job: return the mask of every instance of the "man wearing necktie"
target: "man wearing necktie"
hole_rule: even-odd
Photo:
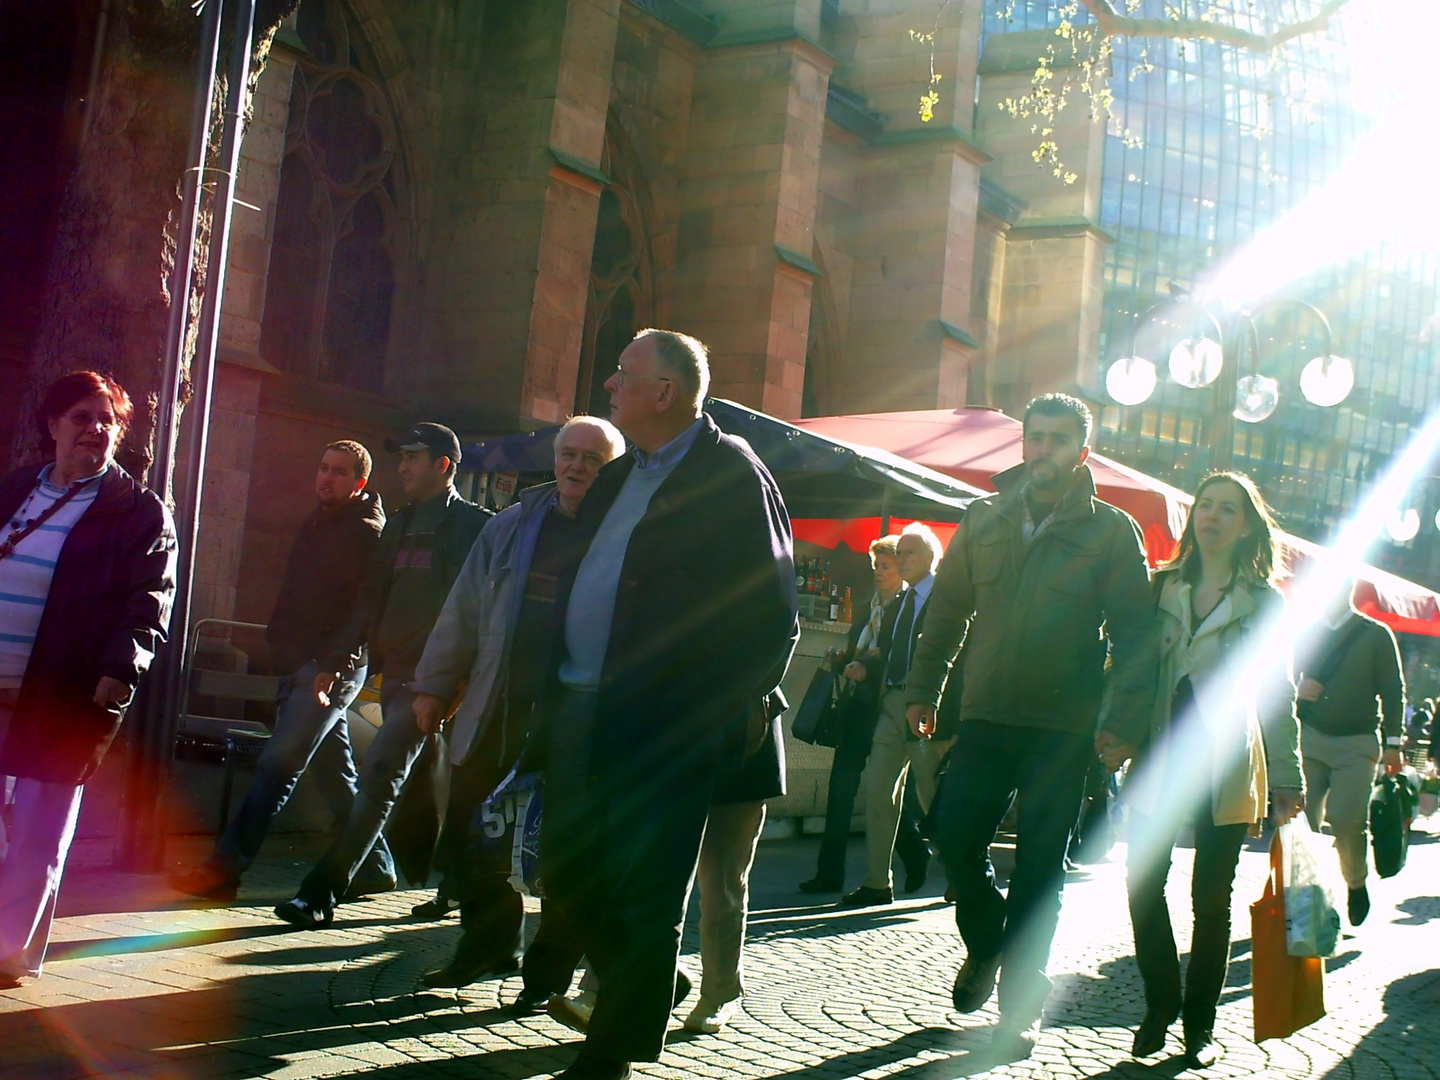
[[[917,522],[903,529],[896,548],[897,563],[907,588],[893,603],[881,628],[880,649],[883,664],[880,706],[867,773],[866,812],[867,874],[860,887],[841,899],[841,907],[860,907],[892,903],[894,894],[891,865],[907,775],[913,769],[915,790],[922,811],[928,810],[937,786],[936,774],[947,745],[913,736],[906,719],[905,688],[911,659],[923,625],[935,569],[942,555],[941,544],[931,529]]]

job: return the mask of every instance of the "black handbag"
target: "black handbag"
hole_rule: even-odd
[[[813,745],[833,748],[839,745],[840,719],[836,688],[837,675],[822,665],[815,673],[796,713],[790,732],[796,740]]]
[[[1372,843],[1377,874],[1382,878],[1394,877],[1405,866],[1408,853],[1410,824],[1413,819],[1418,798],[1409,778],[1403,774],[1399,776],[1382,775],[1374,785],[1369,809]]]

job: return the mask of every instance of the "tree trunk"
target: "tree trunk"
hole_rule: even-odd
[[[35,458],[33,426],[28,421],[50,381],[66,371],[89,367],[110,374],[128,391],[137,406],[133,427],[118,456],[122,464],[143,479],[154,454],[156,400],[159,394],[183,181],[201,21],[186,0],[113,0],[99,75],[89,108],[86,137],[62,194],[39,331],[29,366],[11,465]],[[251,89],[264,64],[276,28],[299,0],[262,0],[257,6]],[[196,283],[202,282],[209,241],[209,206],[202,200],[201,228],[196,247]],[[212,155],[218,148],[223,112],[225,59],[223,46],[211,134]],[[192,351],[200,296],[193,296],[186,363]],[[188,377],[181,399],[188,399]]]

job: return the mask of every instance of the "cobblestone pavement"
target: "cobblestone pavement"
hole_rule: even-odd
[[[346,906],[331,929],[287,933],[268,911],[301,877],[308,850],[276,844],[252,872],[236,906],[209,909],[180,906],[158,878],[126,877],[92,866],[101,853],[77,849],[44,979],[0,996],[0,1077],[294,1078],[369,1074],[380,1078],[548,1076],[570,1063],[578,1038],[544,1016],[516,1020],[502,1010],[520,987],[516,977],[443,993],[419,988],[419,974],[444,962],[459,930],[455,924],[405,921],[422,892],[402,892]],[[949,1006],[949,985],[963,954],[936,869],[927,891],[888,908],[845,914],[793,891],[794,883],[811,874],[815,849],[811,840],[763,843],[756,870],[744,1009],[732,1028],[717,1036],[687,1036],[676,1023],[661,1062],[638,1067],[642,1076],[816,1080],[893,1077],[920,1080],[987,1075],[1022,1078],[1175,1076],[1181,1072],[1178,1040],[1144,1065],[1130,1060],[1127,1047],[1144,1008],[1133,959],[1119,857],[1070,879],[1050,970],[1057,983],[1040,1045],[1029,1062],[991,1069],[985,1054],[995,1001],[978,1014],[959,1016]],[[1397,1079],[1440,1076],[1440,843],[1425,835],[1412,849],[1410,864],[1398,878],[1371,884],[1376,908],[1359,934],[1345,938],[1326,978],[1328,1017],[1289,1039],[1256,1046],[1250,1040],[1248,905],[1261,891],[1266,859],[1259,849],[1244,853],[1237,889],[1233,960],[1216,1033],[1227,1054],[1209,1075]],[[1172,907],[1187,910],[1189,852],[1181,850],[1172,877]],[[699,969],[693,922],[686,939],[689,965]],[[1188,914],[1176,917],[1184,948]],[[860,860],[858,839],[851,847],[852,873]],[[197,854],[178,840],[176,856]]]

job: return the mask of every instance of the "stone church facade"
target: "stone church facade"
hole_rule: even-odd
[[[308,510],[314,463],[326,441],[353,436],[372,446],[413,420],[441,419],[467,438],[542,426],[607,406],[601,385],[636,329],[655,324],[694,333],[711,347],[715,393],[782,417],[980,404],[1014,409],[1036,391],[1074,388],[1095,368],[1105,234],[1096,226],[1102,130],[1078,109],[1060,133],[1079,181],[1066,187],[1034,165],[1031,121],[1009,117],[996,103],[1028,86],[1037,53],[1001,37],[981,56],[981,0],[445,0],[303,0],[261,74],[239,177],[196,583],[195,615],[265,621],[297,521]],[[398,497],[389,460],[377,453],[376,487]],[[919,99],[933,85],[939,97],[927,122]]]

